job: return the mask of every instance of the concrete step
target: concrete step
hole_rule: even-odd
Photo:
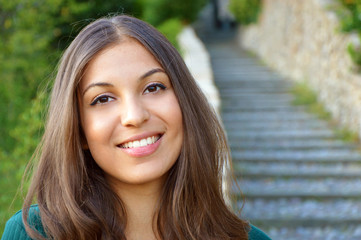
[[[352,179],[346,178],[326,178],[322,179],[294,178],[270,178],[254,179],[243,178],[237,181],[247,202],[255,198],[271,199],[286,198],[306,198],[321,199],[344,198],[354,198],[361,199],[361,178],[356,178]],[[234,187],[233,193],[239,195],[238,189]]]
[[[351,163],[357,163],[361,162],[361,156],[359,152],[346,149],[322,150],[316,150],[302,151],[289,150],[277,151],[272,150],[258,151],[243,150],[237,151],[237,150],[232,152],[232,157],[235,162],[239,161],[244,162],[297,162],[330,163],[334,162]]]
[[[217,83],[217,86],[219,86],[219,88],[225,87],[225,88],[229,87],[229,86],[232,81],[235,85],[237,82],[248,81],[267,82],[275,82],[280,81],[278,76],[274,76],[266,74],[263,75],[249,74],[230,73],[228,74],[222,74],[223,81],[219,83]],[[221,77],[221,75],[217,76],[215,73],[214,78]]]
[[[307,227],[302,226],[302,223],[297,224],[293,227],[289,227],[281,226],[277,227],[277,228],[273,226],[272,222],[263,229],[267,233],[270,238],[277,240],[303,240],[307,239],[312,240],[361,240],[361,227],[360,223],[352,224],[340,222],[339,225],[335,225],[318,227],[317,224]],[[258,226],[258,225],[252,221],[250,222]]]
[[[208,51],[211,53],[212,57],[211,61],[215,69],[219,65],[229,66],[234,70],[233,66],[234,67],[239,68],[239,67],[248,66],[253,66],[261,69],[264,71],[269,70],[270,69],[264,66],[260,66],[258,60],[254,58],[245,58],[243,54],[240,52],[234,53],[224,52],[224,50],[228,48],[226,47],[217,52],[212,50]],[[218,54],[221,54],[218,56],[214,56]]]
[[[334,178],[361,178],[361,163],[353,163],[349,164],[339,163],[327,164],[294,162],[280,163],[265,163],[238,162],[234,164],[235,176],[248,179],[253,178],[307,178],[320,179],[333,177]]]
[[[224,97],[223,100],[222,105],[225,106],[232,105],[232,106],[236,104],[241,106],[248,103],[252,104],[256,106],[258,105],[262,106],[262,105],[266,104],[269,106],[274,106],[280,104],[289,106],[293,106],[292,104],[293,98],[291,95],[289,99],[278,96],[278,94],[283,94],[285,93],[277,92],[272,92],[272,90],[267,90],[269,91],[259,92],[246,92],[246,91],[233,94],[237,96],[237,98],[236,98],[230,94],[229,95]],[[263,97],[261,96],[257,97],[257,96],[263,94],[267,94],[271,96]],[[252,96],[252,95],[258,95],[253,97]]]
[[[257,87],[247,87],[247,88],[239,86],[232,86],[234,87],[224,88],[219,91],[222,96],[223,94],[223,100],[227,100],[231,98],[234,100],[238,99],[239,96],[243,96],[244,100],[246,100],[245,97],[248,97],[248,100],[256,100],[258,99],[252,96],[255,94],[269,94],[269,95],[273,94],[273,97],[279,97],[275,94],[289,94],[289,90],[285,88],[269,88],[263,87],[265,88]],[[289,100],[293,100],[295,98],[291,95],[289,96],[293,97]]]
[[[297,221],[302,223],[302,226],[315,226],[310,222],[325,225],[341,224],[346,222],[350,223],[359,224],[361,223],[361,202],[357,199],[352,199],[338,198],[320,201],[315,199],[285,198],[266,200],[259,197],[245,203],[242,213],[244,217],[252,222],[253,220],[264,221],[269,221],[273,220],[286,222],[288,221],[293,222]],[[243,203],[238,201],[238,206],[241,207]],[[293,228],[301,225],[291,225]],[[290,225],[290,223],[284,223],[285,225],[280,226]],[[262,215],[262,219],[258,218]]]
[[[234,88],[230,89],[223,89],[220,93],[225,101],[229,100],[234,101],[244,100],[252,101],[263,100],[265,101],[269,99],[279,99],[288,100],[290,103],[294,98],[294,96],[290,94],[288,90],[287,89],[261,88]],[[288,98],[283,98],[283,96],[285,96]]]
[[[216,83],[220,90],[223,89],[228,89],[232,88],[232,86],[239,88],[242,84],[244,82],[249,82],[251,81],[258,84],[270,83],[275,84],[281,84],[285,81],[280,79],[276,76],[263,75],[261,76],[250,76],[246,77],[235,74],[230,74],[222,77],[222,81]],[[222,76],[218,76],[214,75],[215,78],[220,77]]]
[[[250,73],[251,74],[257,72],[261,73],[266,73],[271,75],[280,77],[280,75],[274,72],[273,72],[269,69],[259,65],[257,62],[258,61],[254,61],[247,59],[236,58],[228,60],[224,58],[222,59],[215,59],[211,61],[216,74],[231,74],[235,73],[244,74]]]
[[[247,102],[242,101],[242,102],[235,105],[228,105],[222,104],[221,108],[223,112],[228,112],[232,111],[237,112],[243,111],[264,113],[268,111],[289,111],[290,114],[292,114],[292,110],[294,110],[294,109],[289,103],[285,102],[281,102],[276,104],[270,103],[265,102],[264,104],[257,103]]]
[[[232,151],[246,150],[258,151],[262,151],[266,150],[275,151],[292,150],[299,151],[303,150],[307,151],[312,150],[326,151],[338,149],[346,149],[355,150],[360,148],[360,145],[350,143],[348,144],[342,141],[335,140],[319,139],[281,139],[278,141],[273,140],[275,139],[264,140],[260,142],[259,140],[246,140],[244,139],[240,141],[234,141],[230,142],[230,146]]]
[[[259,139],[257,140],[272,139],[274,142],[278,139],[315,139],[330,138],[334,137],[334,133],[331,129],[327,129],[297,130],[279,130],[275,130],[255,131],[250,130],[244,131],[239,130],[237,131],[233,131],[228,133],[228,138],[232,141],[241,141],[245,139],[250,140]]]
[[[249,122],[277,122],[302,121],[317,120],[317,117],[308,113],[304,112],[293,112],[291,115],[289,111],[284,111],[280,110],[280,111],[255,112],[251,111],[235,112],[222,112],[222,118],[224,122],[230,121]]]
[[[228,131],[232,131],[236,130],[241,131],[265,131],[269,130],[273,131],[276,130],[280,130],[280,131],[289,129],[298,130],[302,130],[307,129],[311,130],[320,129],[330,129],[330,126],[325,122],[316,119],[313,121],[271,121],[263,120],[265,121],[242,122],[242,124],[227,124],[226,129]],[[293,109],[289,110],[290,114],[300,112],[301,108]],[[284,111],[283,109],[279,111]],[[231,122],[233,121],[228,121]]]
[[[249,81],[245,80],[241,81],[227,81],[223,80],[222,83],[218,83],[224,85],[223,87],[219,89],[220,91],[225,93],[229,91],[233,89],[231,87],[227,87],[229,83],[241,89],[248,88],[267,89],[273,89],[271,88],[280,89],[291,89],[294,85],[293,83],[289,82],[282,81],[278,79],[279,80],[273,81]]]
[[[279,104],[277,103],[283,104],[287,103],[290,106],[292,106],[291,102],[293,98],[294,97],[288,94],[278,93],[254,93],[242,92],[244,93],[239,93],[237,94],[237,98],[231,97],[233,96],[225,97],[223,99],[222,105],[236,104],[249,103],[253,103],[253,104],[257,103],[261,105],[262,104],[272,103],[273,104]]]

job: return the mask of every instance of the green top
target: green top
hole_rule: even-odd
[[[32,240],[27,234],[22,220],[22,211],[20,210],[12,217],[7,221],[3,235],[1,240]],[[41,222],[39,214],[39,210],[37,205],[33,205],[29,211],[29,224],[45,236],[45,234]],[[251,229],[249,233],[249,240],[272,240],[268,236],[259,229],[252,225],[251,224]]]

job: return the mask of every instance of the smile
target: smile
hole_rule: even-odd
[[[119,146],[122,148],[133,148],[144,147],[148,145],[153,144],[158,141],[161,136],[159,135],[155,135],[157,136],[153,136],[142,139],[129,142],[124,143]]]

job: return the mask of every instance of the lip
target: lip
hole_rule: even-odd
[[[160,136],[160,137],[155,143],[147,145],[147,146],[132,148],[122,148],[118,146],[122,151],[133,157],[137,157],[137,158],[141,157],[145,157],[150,155],[154,153],[158,148],[163,138],[163,135]]]

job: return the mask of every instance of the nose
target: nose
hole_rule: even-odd
[[[144,103],[138,99],[133,97],[128,99],[124,101],[121,107],[121,117],[120,115],[122,125],[128,127],[138,127],[143,123],[149,119],[150,115]]]

